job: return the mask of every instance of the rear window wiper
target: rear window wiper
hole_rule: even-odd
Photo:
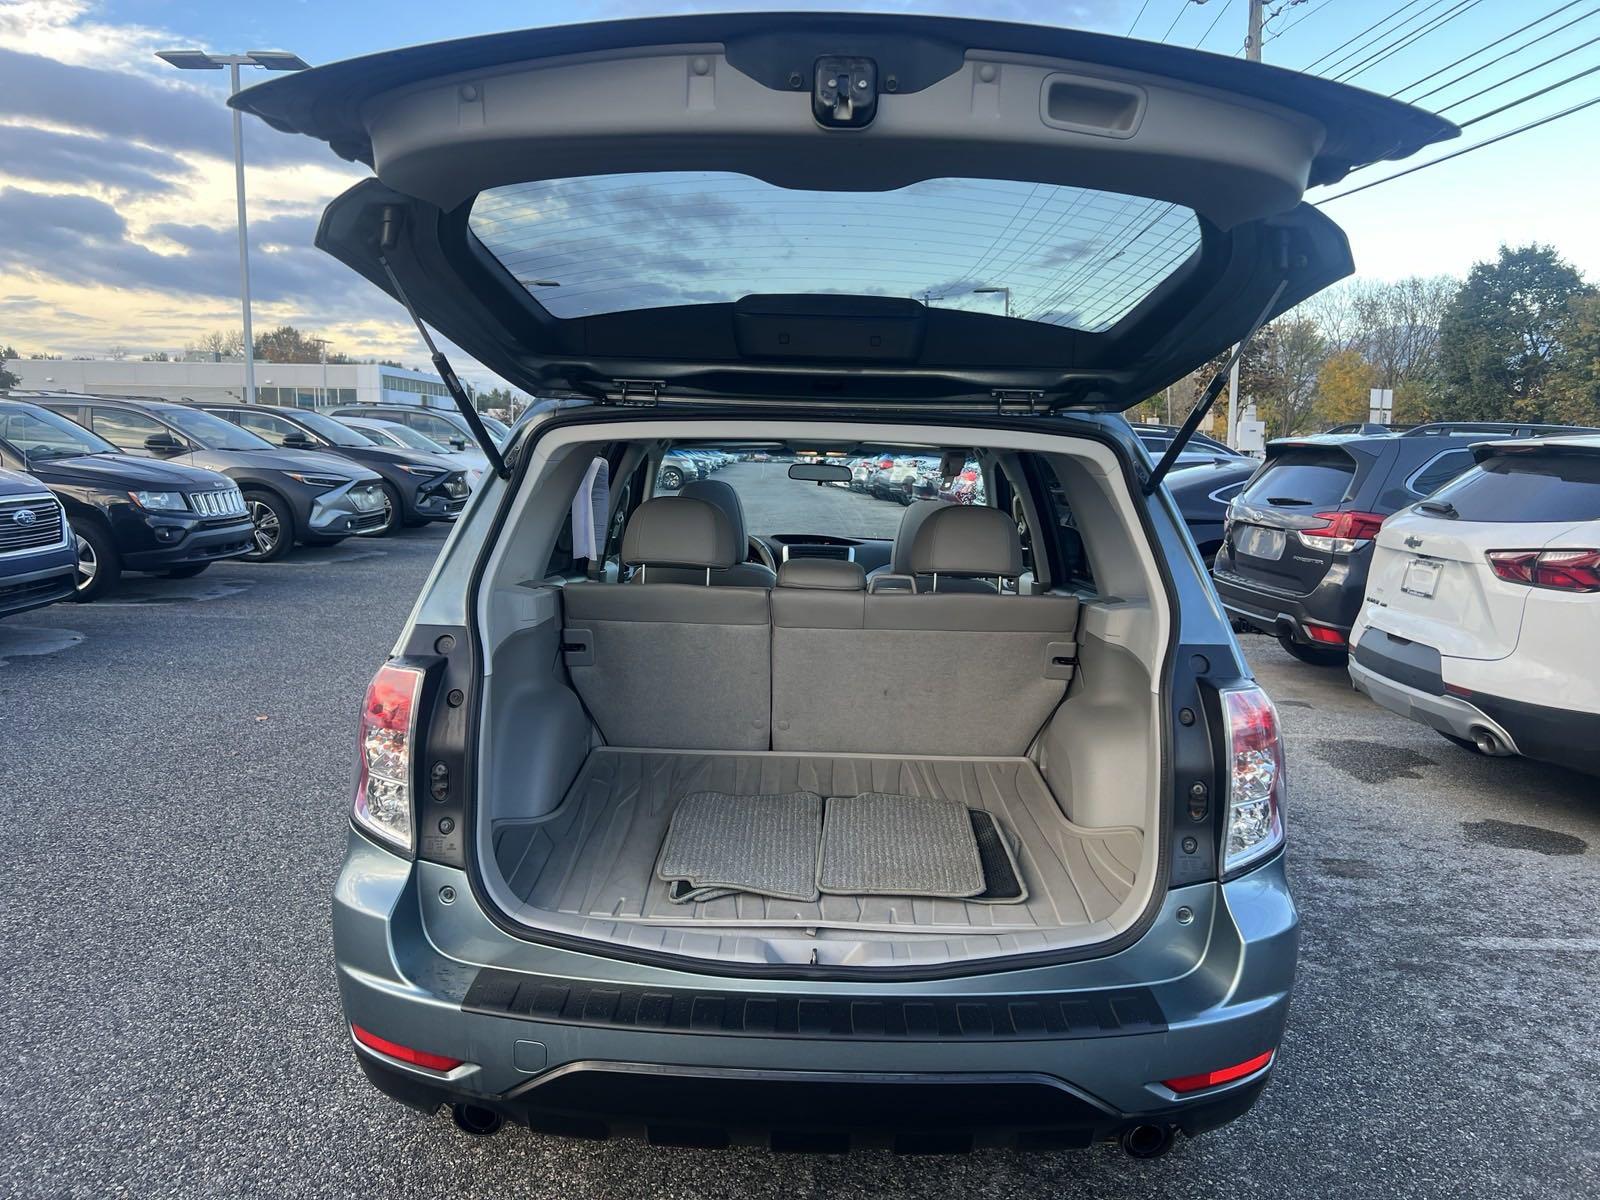
[[[1275,506],[1309,506],[1316,502],[1309,499],[1290,497],[1266,497],[1266,503]]]
[[[1449,519],[1458,519],[1460,514],[1452,503],[1442,500],[1424,500],[1416,505],[1415,509]]]

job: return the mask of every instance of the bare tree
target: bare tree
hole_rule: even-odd
[[[244,340],[242,330],[211,331],[185,347],[185,357],[200,357],[218,360],[242,357],[244,348]]]

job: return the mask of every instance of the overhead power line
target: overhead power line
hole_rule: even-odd
[[[1274,40],[1283,36],[1330,4],[1334,0],[1322,0],[1322,1],[1295,20],[1287,24],[1284,28],[1269,35],[1264,34],[1263,42]]]
[[[1195,44],[1194,48],[1199,49],[1209,37],[1222,18],[1233,5],[1234,0],[1226,0],[1219,8],[1217,13],[1203,35]]]
[[[1562,52],[1495,83],[1489,85],[1470,95],[1442,107],[1438,111],[1447,112],[1481,96],[1588,47],[1600,42],[1600,36]]]
[[[1181,0],[1178,10],[1163,36],[1161,40],[1164,42],[1168,40],[1176,26],[1191,4],[1204,2],[1204,0]]]
[[[1458,123],[1458,127],[1464,129],[1553,91],[1600,71],[1600,64],[1575,74],[1464,121]]]
[[[1600,95],[1588,100],[1506,131],[1439,157],[1384,177],[1312,202],[1316,207],[1381,185],[1463,156],[1538,128],[1600,104]]]
[[[1131,36],[1134,30],[1144,15],[1146,10],[1149,6],[1150,0],[1144,0],[1134,20],[1128,29],[1126,36]]]
[[[1370,57],[1334,77],[1341,82],[1347,82],[1408,47],[1476,7],[1483,0],[1460,0],[1457,4],[1425,26],[1395,40]]]
[[[1424,0],[1410,0],[1400,8],[1361,30],[1351,37],[1302,68],[1304,72],[1309,73],[1318,66],[1363,37],[1400,16],[1407,10],[1413,8]]]
[[[1398,98],[1404,93],[1464,63],[1574,6],[1583,0],[1570,0],[1565,4],[1541,17],[1402,87],[1391,93],[1391,98]],[[1600,12],[1600,8],[1596,8],[1563,25],[1540,36],[1476,68],[1409,101],[1415,103],[1451,86],[1477,72],[1485,69],[1583,20]]]

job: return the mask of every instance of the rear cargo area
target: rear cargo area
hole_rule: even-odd
[[[750,957],[750,933],[758,929],[780,939],[844,939],[859,944],[858,957],[872,961],[1012,953],[1066,933],[1086,939],[1105,937],[1132,894],[1143,851],[1143,836],[1133,827],[1087,829],[1068,821],[1034,763],[1027,759],[632,750],[605,747],[592,751],[559,809],[543,819],[496,821],[493,834],[495,859],[524,916],[549,924],[558,915],[573,933],[661,951],[683,951],[691,940],[697,953],[740,959]],[[824,894],[814,901],[799,901],[742,893],[701,902],[674,903],[655,867],[675,809],[685,796],[707,791],[764,797],[805,790],[827,798],[873,793],[947,799],[992,815],[1026,882],[1026,897],[1011,903],[929,897]]]

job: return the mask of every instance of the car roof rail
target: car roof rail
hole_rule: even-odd
[[[1533,437],[1566,434],[1598,433],[1600,428],[1588,426],[1553,424],[1534,422],[1452,421],[1435,421],[1416,426],[1398,435],[1405,437],[1484,433],[1512,437]]]

